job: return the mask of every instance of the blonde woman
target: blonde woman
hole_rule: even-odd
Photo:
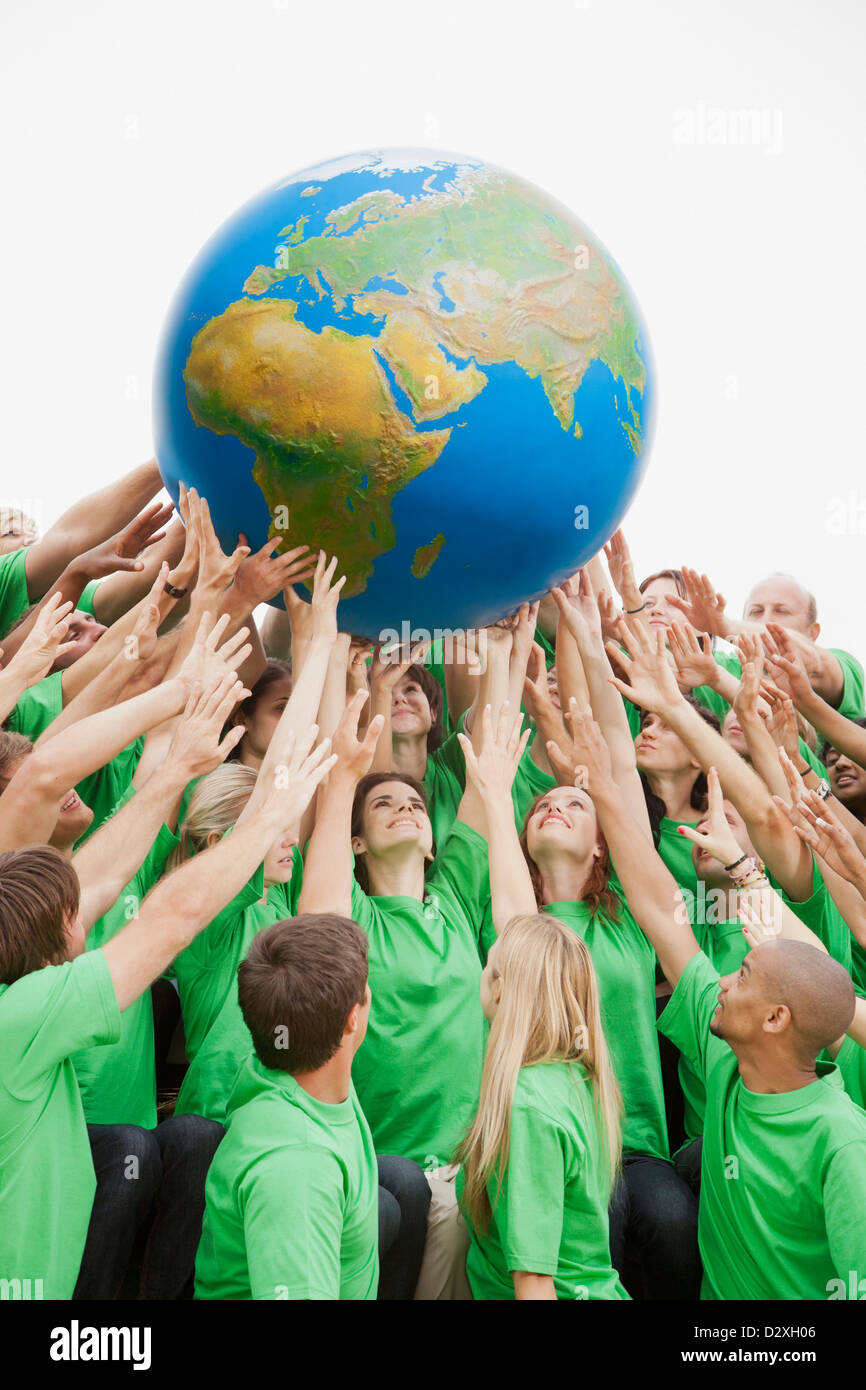
[[[608,1207],[620,1157],[620,1098],[601,1024],[597,980],[585,942],[557,919],[539,914],[512,918],[491,948],[481,982],[482,1009],[491,1026],[476,1117],[458,1154],[462,1165],[462,1206],[472,1236],[466,1269],[474,1298],[487,1300],[623,1300],[629,1298],[610,1262]]]

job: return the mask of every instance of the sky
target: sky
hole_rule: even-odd
[[[222,221],[260,188],[321,159],[376,146],[422,146],[470,153],[530,179],[587,221],[622,267],[641,305],[655,361],[658,413],[649,466],[625,524],[639,574],[687,563],[709,573],[737,614],[752,582],[773,570],[792,571],[817,596],[824,641],[866,657],[866,614],[859,592],[866,525],[866,476],[860,409],[866,286],[863,270],[866,8],[856,0],[533,0],[364,0],[320,0],[149,0],[148,4],[78,0],[6,0],[0,22],[0,112],[5,138],[5,214],[0,225],[4,287],[2,362],[4,448],[0,496],[36,512],[44,528],[76,499],[151,456],[151,375],[161,324],[185,267]]]

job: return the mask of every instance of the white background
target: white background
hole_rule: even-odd
[[[861,581],[866,515],[864,461],[864,6],[857,0],[668,0],[305,0],[150,0],[150,4],[4,0],[1,40],[4,159],[1,495],[33,506],[48,526],[72,500],[151,455],[150,378],[162,317],[187,263],[225,217],[260,188],[319,159],[375,146],[419,145],[466,152],[502,165],[546,189],[587,221],[622,266],[642,306],[655,355],[659,412],[650,467],[626,525],[640,575],[662,565],[692,564],[708,571],[738,612],[750,583],[773,569],[793,570],[817,594],[825,641],[866,657],[866,614]]]

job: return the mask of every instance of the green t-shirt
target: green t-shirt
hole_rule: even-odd
[[[851,939],[851,972],[857,991],[866,995],[866,949],[852,934]]]
[[[451,734],[433,754],[428,755],[423,782],[436,851],[445,844],[456,817],[465,787],[465,770],[462,753],[455,734]],[[399,774],[395,773],[395,779],[399,780]]]
[[[196,1263],[195,1298],[223,1300],[375,1300],[378,1286],[378,1170],[371,1134],[353,1087],[344,1103],[330,1104],[313,1099],[290,1074],[269,1069],[251,1054],[239,1071],[229,1102],[228,1128],[209,1169],[206,1185],[206,1207]]]
[[[100,952],[92,952],[60,965],[44,967],[0,988],[0,1224],[0,1278],[39,1281],[39,1292],[29,1296],[44,1299],[70,1299],[76,1282],[90,1220],[96,1181],[78,1085],[70,1054],[90,1045],[117,1043],[122,1021],[105,956]]]
[[[774,888],[799,919],[817,935],[830,955],[852,974],[852,934],[836,905],[822,876],[817,858],[813,854],[812,894],[807,900],[797,902],[789,898],[772,875],[768,875]]]
[[[851,654],[841,649],[827,649],[839,662],[843,676],[843,693],[837,709],[847,718],[854,719],[864,716],[864,671],[860,662]],[[733,653],[715,652],[714,656],[717,663],[739,680],[741,676],[741,663],[739,657]],[[726,702],[722,702],[726,713],[728,706]],[[716,693],[716,701],[721,699]],[[698,690],[694,694],[698,697]]]
[[[514,1300],[512,1270],[552,1276],[558,1299],[621,1300],[629,1299],[610,1263],[608,1207],[610,1197],[606,1148],[597,1117],[591,1081],[578,1061],[523,1066],[518,1073],[511,1116],[509,1154],[501,1188],[497,1196],[498,1173],[487,1184],[493,1211],[487,1235],[480,1239],[470,1224],[471,1243],[467,1259],[467,1275],[475,1300]]]
[[[866,1050],[851,1037],[846,1036],[835,1061],[841,1075],[845,1091],[860,1108],[866,1110]]]
[[[743,927],[739,920],[716,922],[712,911],[714,904],[703,899],[699,889],[697,905],[700,910],[692,915],[691,925],[699,946],[720,976],[725,976],[738,970],[750,948],[743,933]],[[678,1063],[678,1074],[684,1102],[684,1126],[687,1144],[703,1133],[706,1102],[706,1090],[702,1071],[694,1065],[688,1057],[681,1053]]]
[[[603,1027],[623,1099],[623,1150],[668,1160],[669,1153],[659,1052],[655,1029],[655,951],[621,897],[622,908],[617,922],[601,911],[593,915],[585,902],[562,902],[545,905],[544,911],[572,928],[587,943],[598,981]]]
[[[354,1084],[372,1131],[377,1152],[407,1157],[430,1169],[449,1164],[477,1109],[486,1027],[480,1004],[479,927],[490,891],[486,841],[463,822],[456,822],[428,875],[424,902],[407,896],[371,897],[352,881],[352,915],[369,940],[369,978],[372,1002],[366,1038],[353,1063]]]
[[[681,823],[695,830],[700,821],[679,822],[664,816],[659,824],[659,841],[657,852],[680,888],[696,896],[699,891],[699,882],[693,859],[693,842],[685,836],[679,834],[677,828]],[[687,905],[690,899],[686,896]]]
[[[4,636],[28,608],[30,602],[27,589],[25,562],[28,547],[24,547],[0,557],[0,637]]]
[[[90,614],[94,616],[94,596],[101,581],[97,580],[90,582],[86,585],[75,606],[77,611]]]
[[[272,885],[264,895],[262,866],[246,886],[175,961],[190,1066],[184,1078],[175,1109],[176,1114],[197,1114],[224,1124],[226,1105],[240,1063],[250,1052],[253,1044],[238,1003],[237,971],[256,935],[271,925],[294,916],[301,883],[302,863],[297,846],[293,851],[293,871],[290,883]]]
[[[61,712],[63,707],[62,684],[62,672],[58,671],[45,677],[35,685],[23,692],[7,719],[6,726],[12,731],[25,735],[35,742]]]
[[[688,963],[658,1025],[704,1076],[707,1094],[699,1217],[699,1242],[704,1271],[702,1299],[791,1300],[826,1299],[830,1280],[862,1267],[866,1241],[866,1116],[844,1092],[838,1066],[818,1062],[818,1080],[790,1093],[763,1094],[747,1090],[738,1071],[737,1058],[726,1042],[710,1033],[710,1023],[719,1000],[719,976],[705,955],[699,951]]]
[[[72,1059],[78,1079],[85,1117],[90,1124],[128,1124],[150,1129],[157,1125],[154,1029],[151,990],[146,990],[121,1014],[121,1039],[112,1047],[97,1046],[74,1054]],[[88,935],[86,946],[88,952],[101,948],[137,916],[143,900],[162,874],[167,859],[180,840],[164,824],[137,873],[126,886],[109,912],[95,922]]]

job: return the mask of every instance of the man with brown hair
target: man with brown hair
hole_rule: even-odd
[[[238,998],[256,1052],[241,1065],[229,1103],[228,1130],[210,1170],[206,1187],[206,1212],[196,1265],[197,1299],[375,1300],[379,1277],[377,1217],[378,1171],[372,1137],[351,1081],[352,1060],[364,1040],[370,1008],[367,937],[353,921],[341,915],[309,913],[274,925],[257,935],[238,972]]]

